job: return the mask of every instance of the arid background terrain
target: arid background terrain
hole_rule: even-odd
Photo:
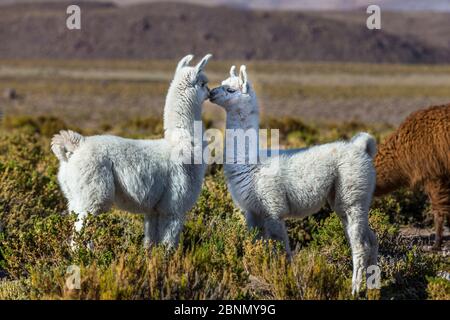
[[[362,130],[372,133],[380,143],[413,111],[432,105],[450,103],[450,14],[446,11],[391,11],[382,13],[382,30],[370,31],[365,26],[366,14],[360,0],[351,10],[281,11],[166,3],[149,3],[127,6],[110,3],[82,3],[82,30],[69,32],[65,26],[67,2],[40,2],[0,1],[0,199],[0,299],[80,298],[85,299],[350,299],[351,261],[348,247],[339,220],[327,207],[316,216],[300,221],[289,221],[289,235],[296,255],[291,264],[277,250],[277,244],[264,245],[246,230],[242,215],[233,205],[226,188],[220,165],[210,167],[199,202],[188,215],[180,247],[170,254],[157,247],[148,255],[142,248],[142,217],[117,210],[89,219],[79,238],[80,250],[72,251],[68,244],[75,216],[66,213],[65,201],[56,182],[57,162],[49,147],[50,137],[60,130],[69,128],[85,134],[113,134],[134,138],[156,138],[162,135],[162,113],[167,89],[179,58],[193,52],[197,58],[210,51],[214,56],[206,71],[212,88],[226,78],[231,64],[245,64],[260,101],[262,127],[280,129],[282,146],[301,147],[347,138]],[[428,249],[433,240],[432,219],[427,201],[421,191],[400,190],[374,202],[370,220],[380,242],[381,289],[363,293],[361,299],[450,299],[450,282],[444,278],[450,273],[448,228],[443,250],[435,253]],[[207,101],[203,107],[206,126],[223,129],[224,112]],[[78,265],[82,272],[82,290],[68,290],[65,282],[68,265]],[[93,251],[85,250],[88,240],[94,243]]]
[[[124,2],[81,2],[82,29],[69,31],[65,25],[67,1],[45,2],[36,1],[32,3],[0,4],[0,73],[2,89],[11,88],[18,90],[19,99],[13,102],[3,101],[2,106],[10,114],[46,114],[53,113],[73,119],[73,111],[77,109],[76,126],[93,125],[89,118],[100,122],[110,116],[119,118],[156,114],[161,114],[165,90],[172,74],[174,61],[188,53],[193,53],[199,56],[209,52],[214,53],[214,62],[209,69],[212,86],[225,77],[230,64],[248,63],[251,77],[257,88],[264,113],[270,114],[296,116],[310,120],[353,121],[399,124],[410,112],[429,105],[449,102],[450,24],[450,11],[382,11],[382,30],[368,30],[365,23],[367,15],[360,0],[352,3],[357,10],[337,11],[322,10],[308,11],[245,10],[227,6],[202,6],[187,4],[145,2],[129,6],[119,6]],[[96,100],[87,99],[86,92],[96,93]],[[280,8],[293,1],[279,1]],[[442,0],[441,6],[444,10],[446,2]],[[104,113],[104,108],[115,112]]]

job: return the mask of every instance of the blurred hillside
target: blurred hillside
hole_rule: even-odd
[[[150,3],[126,6],[118,6],[112,3],[78,2],[82,10],[82,30],[70,32],[66,27],[66,16],[65,10],[69,3],[63,2],[42,3],[34,2],[26,4],[20,3],[0,6],[0,58],[115,59],[176,59],[190,51],[196,54],[212,52],[216,59],[239,59],[362,62],[411,63],[450,63],[450,41],[448,35],[450,27],[450,13],[410,12],[383,12],[382,31],[371,31],[366,28],[365,21],[367,15],[364,10],[342,12],[328,11],[282,11],[244,10],[228,7],[200,6],[188,4],[162,3]]]
[[[375,3],[370,0],[164,0],[164,2],[178,2],[213,6],[216,5],[224,5],[249,9],[289,10],[353,10],[362,8],[372,4],[377,4],[381,6],[383,10],[408,11],[443,11],[450,12],[450,0],[435,0],[431,1],[425,0],[379,0]],[[99,1],[106,2],[110,1],[120,5],[127,5],[141,3],[163,2],[162,0],[85,0],[88,1]],[[30,0],[0,0],[0,4],[5,3],[13,3],[30,2]],[[61,0],[33,0],[33,2],[44,1],[50,1],[57,2]]]

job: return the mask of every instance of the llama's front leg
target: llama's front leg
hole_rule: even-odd
[[[146,213],[144,216],[144,246],[145,248],[149,248],[153,245],[158,243],[159,242],[158,235],[158,220],[159,216],[156,212],[152,212],[150,213]]]
[[[261,233],[264,227],[264,222],[261,216],[249,211],[247,211],[246,210],[245,215],[247,226],[250,230],[255,229],[256,229],[258,233],[258,237],[262,237],[262,235]]]
[[[184,213],[183,215],[176,213],[162,213],[161,211],[158,222],[159,241],[170,249],[174,248],[177,246],[179,239],[184,223]]]
[[[443,233],[444,221],[446,216],[450,218],[450,186],[447,186],[445,182],[439,181],[430,181],[425,184],[425,190],[429,197],[431,204],[431,208],[434,216],[435,232],[435,243],[432,249],[438,250],[441,248],[443,240]]]
[[[87,213],[83,212],[82,213],[78,213],[78,216],[76,221],[74,225],[75,225],[75,232],[79,233],[81,230],[84,224],[85,219],[87,215]]]
[[[292,257],[292,253],[290,247],[289,240],[287,232],[284,221],[278,218],[271,217],[267,217],[264,221],[264,237],[272,239],[284,243],[285,248],[287,256],[290,258]]]

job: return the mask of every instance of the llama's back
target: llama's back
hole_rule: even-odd
[[[429,164],[426,166],[429,171],[434,173],[438,176],[445,176],[450,177],[450,104],[437,106],[417,112],[415,116],[419,142],[425,149],[423,153],[420,157]]]
[[[348,194],[353,195],[355,190],[360,194],[367,194],[367,201],[362,205],[369,205],[375,182],[375,174],[371,154],[373,145],[371,136],[358,136],[357,143],[341,141],[300,149],[280,150],[278,156],[275,152],[268,159],[261,159],[260,165],[225,165],[225,171],[233,198],[244,211],[272,211],[267,208],[279,210],[283,217],[288,216],[303,217],[317,212],[329,198],[330,193],[336,186],[337,181],[342,190],[337,190],[341,193],[345,192],[343,188],[345,185],[351,189]]]
[[[161,197],[165,189],[168,182],[168,157],[167,144],[162,140],[135,140],[112,136],[94,136],[88,138],[85,144],[85,153],[95,153],[98,159],[98,163],[106,161],[111,163],[115,182],[116,194],[115,203],[122,209],[132,212],[143,212],[154,207]]]
[[[312,180],[326,180],[333,179],[337,168],[345,166],[349,166],[353,168],[368,167],[373,168],[372,159],[376,149],[376,144],[374,139],[369,134],[361,133],[353,137],[352,141],[339,141],[298,149],[279,150],[277,157],[273,155],[263,162],[263,167],[272,168],[280,167],[279,174],[282,180],[298,179],[302,176],[312,177]],[[268,173],[273,172],[270,170],[266,170]]]
[[[167,147],[163,140],[135,140],[103,135],[97,136],[84,137],[82,141],[65,161],[61,162],[60,171],[58,178],[69,199],[77,198],[82,189],[89,193],[109,194],[107,202],[113,202],[123,209],[134,212],[142,212],[151,208],[158,202],[164,191],[165,185],[168,181],[168,154]]]
[[[408,116],[398,129],[387,138],[386,141],[379,146],[379,152],[375,160],[376,166],[382,170],[382,166],[390,166],[394,170],[400,171],[409,181],[411,185],[419,184],[424,180],[430,177],[437,178],[450,176],[450,104],[447,105],[435,106],[415,112]],[[386,158],[392,158],[391,163],[387,163]]]
[[[368,144],[372,152],[372,136],[359,136],[357,143],[342,141],[334,142],[302,149],[288,150],[280,150],[279,158],[272,158],[264,163],[258,170],[260,184],[265,184],[264,189],[274,194],[286,192],[286,195],[278,195],[279,199],[289,199],[289,206],[296,215],[300,212],[304,215],[315,213],[326,201],[330,191],[334,188],[337,181],[343,182],[348,185],[342,177],[351,182],[352,186],[368,193],[372,193],[375,182],[375,173],[371,156],[367,149]],[[278,172],[273,170],[278,166]]]

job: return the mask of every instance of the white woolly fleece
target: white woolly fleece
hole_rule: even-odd
[[[206,168],[205,164],[186,164],[172,155],[185,144],[190,147],[193,137],[194,121],[201,121],[201,105],[209,97],[209,90],[206,85],[207,79],[202,72],[211,55],[205,56],[196,67],[187,66],[194,56],[188,55],[180,61],[168,92],[164,113],[164,138],[157,140],[135,140],[106,135],[85,137],[73,132],[63,131],[52,139],[52,149],[60,161],[58,180],[62,190],[68,201],[69,211],[77,212],[76,232],[81,229],[85,216],[89,213],[95,214],[108,211],[114,203],[120,208],[132,212],[145,214],[145,245],[161,242],[171,247],[176,244],[184,222],[185,213],[195,204],[200,192]]]
[[[376,237],[368,225],[368,214],[375,185],[375,171],[372,159],[376,151],[376,144],[374,139],[366,133],[360,133],[349,142],[341,141],[297,150],[280,150],[279,155],[259,160],[259,164],[240,164],[226,163],[224,167],[229,189],[235,202],[245,214],[248,226],[262,230],[262,236],[284,242],[287,251],[290,255],[289,241],[283,219],[290,217],[304,217],[316,213],[327,202],[340,217],[351,246],[353,258],[353,292],[357,293],[361,287],[364,272],[369,265],[376,265],[378,248]],[[234,67],[230,72],[230,78],[222,82],[222,86],[211,91],[211,101],[223,107],[227,113],[226,128],[231,129],[259,130],[259,110],[255,92],[247,79],[246,68],[242,67],[239,77],[234,74]]]

